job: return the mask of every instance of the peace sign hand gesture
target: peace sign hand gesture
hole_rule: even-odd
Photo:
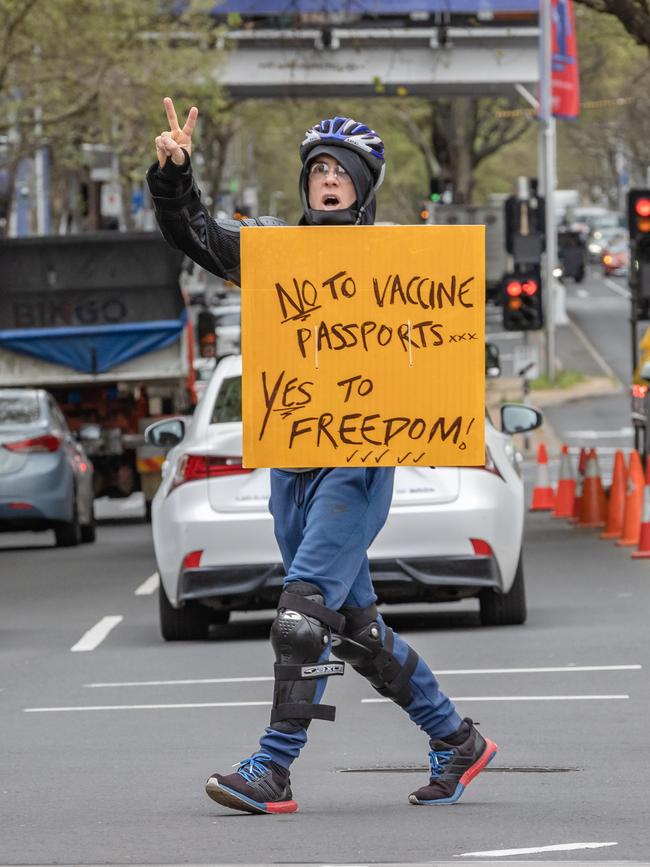
[[[182,129],[180,128],[173,102],[170,97],[165,97],[163,102],[170,127],[169,131],[163,131],[155,140],[156,151],[160,167],[163,168],[169,156],[173,163],[179,166],[183,165],[185,161],[184,149],[191,155],[191,137],[195,127],[198,114],[198,108],[192,107],[189,112],[185,123]]]

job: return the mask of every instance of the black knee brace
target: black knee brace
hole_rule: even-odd
[[[272,624],[270,636],[276,659],[274,668],[275,680],[271,727],[281,732],[292,733],[307,727],[313,718],[334,721],[335,707],[313,703],[319,677],[344,674],[344,664],[337,662],[318,662],[323,650],[331,642],[330,629],[338,632],[344,628],[345,617],[324,606],[324,599],[318,587],[306,582],[294,582],[280,596],[277,616]]]
[[[409,646],[407,658],[404,664],[400,663],[393,654],[394,635],[392,629],[385,627],[385,638],[382,643],[376,605],[365,608],[356,608],[344,606],[340,612],[345,616],[346,624],[343,634],[335,636],[332,643],[332,651],[335,656],[350,663],[355,671],[364,676],[379,694],[392,700],[402,707],[406,707],[413,699],[409,682],[419,660],[418,654]]]

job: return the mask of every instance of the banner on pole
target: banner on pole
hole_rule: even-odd
[[[244,465],[282,467],[483,465],[485,460],[484,432],[485,354],[485,243],[483,226],[347,227],[244,227],[241,232]]]
[[[576,33],[574,9],[572,0],[551,0],[552,20],[552,114],[556,117],[575,120],[580,114],[580,96]]]

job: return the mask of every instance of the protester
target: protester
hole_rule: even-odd
[[[254,754],[240,762],[234,774],[211,774],[205,787],[209,796],[222,805],[254,813],[283,813],[298,810],[290,788],[289,768],[307,742],[307,729],[312,719],[334,720],[335,708],[320,704],[328,676],[343,674],[344,663],[329,661],[330,651],[362,674],[381,695],[394,700],[430,738],[430,783],[409,795],[411,805],[455,804],[468,784],[495,756],[498,747],[479,733],[471,719],[462,719],[423,659],[384,622],[375,605],[377,599],[370,576],[367,550],[387,518],[392,496],[394,467],[272,469],[270,508],[286,574],[276,617],[271,628],[271,643],[276,656],[272,716]],[[284,224],[273,217],[215,221],[202,203],[192,173],[190,145],[199,110],[193,106],[182,129],[179,124],[171,98],[164,98],[169,127],[155,139],[158,160],[146,174],[163,237],[212,274],[240,283],[240,228],[247,226],[275,226]],[[385,175],[384,144],[372,128],[347,117],[322,120],[308,130],[299,150],[302,166],[298,185],[303,209],[300,226],[374,224],[375,195]]]

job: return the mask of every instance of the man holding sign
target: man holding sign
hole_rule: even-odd
[[[383,696],[394,700],[430,738],[430,783],[409,795],[409,802],[418,805],[455,804],[468,784],[496,754],[497,745],[481,736],[470,719],[461,719],[424,660],[385,624],[375,605],[377,599],[370,576],[367,550],[388,517],[392,494],[394,467],[345,467],[271,469],[271,513],[286,572],[284,588],[270,638],[276,656],[274,697],[270,723],[261,738],[257,752],[240,762],[236,773],[211,775],[205,788],[212,799],[231,808],[256,813],[283,813],[298,810],[290,789],[289,769],[307,740],[307,729],[312,719],[334,720],[335,708],[320,703],[328,676],[343,674],[344,663],[329,661],[330,648],[337,658],[348,662]],[[199,111],[193,107],[181,129],[170,97],[164,103],[170,128],[155,139],[158,162],[151,167],[147,176],[160,228],[165,238],[208,271],[240,284],[240,230],[245,227],[284,225],[274,217],[215,221],[201,202],[191,168],[191,138]],[[384,143],[371,128],[346,117],[323,120],[308,130],[301,146],[300,192],[303,208],[302,226],[372,225],[375,217],[375,194],[384,179]]]

